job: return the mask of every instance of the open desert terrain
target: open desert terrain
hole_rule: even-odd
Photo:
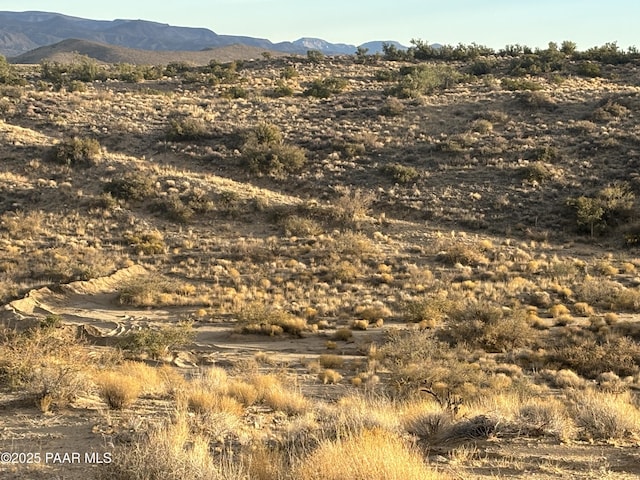
[[[567,45],[534,51],[474,52],[472,47],[436,54],[417,43],[414,58],[391,49],[384,54],[326,57],[312,50],[307,56],[257,55],[256,59],[198,65],[174,60],[164,65],[109,64],[78,56],[32,64],[0,64],[0,479],[306,479],[631,479],[640,477],[640,226],[637,197],[640,193],[640,56],[611,44],[579,53]]]

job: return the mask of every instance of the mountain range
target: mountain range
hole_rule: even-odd
[[[139,50],[156,51],[200,51],[235,45],[241,45],[265,51],[281,52],[289,54],[304,54],[309,50],[318,50],[327,55],[346,54],[354,54],[357,46],[339,43],[331,43],[321,39],[311,38],[302,38],[295,41],[274,43],[266,39],[244,36],[220,35],[206,28],[181,27],[143,20],[125,20],[121,19],[110,21],[85,19],[56,13],[31,11],[25,12],[0,11],[0,54],[9,57],[16,57],[38,48],[53,45],[71,39],[76,39]],[[368,49],[370,54],[381,51],[383,43],[390,43],[399,48],[405,48],[397,42],[373,41],[360,46]]]

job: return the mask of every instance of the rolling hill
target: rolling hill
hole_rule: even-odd
[[[83,55],[104,63],[126,63],[142,65],[157,65],[180,61],[184,61],[196,65],[206,65],[212,60],[223,62],[235,60],[247,60],[260,57],[264,49],[239,44],[217,47],[201,51],[159,51],[134,49],[77,39],[68,39],[49,46],[40,47],[18,56],[10,59],[12,63],[21,64],[35,64],[47,61],[68,62],[79,55]],[[285,55],[281,52],[272,52],[272,56]]]

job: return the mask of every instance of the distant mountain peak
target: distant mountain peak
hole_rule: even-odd
[[[10,57],[14,57],[40,47],[56,44],[64,40],[72,38],[133,49],[157,51],[201,51],[207,49],[239,44],[250,47],[293,54],[305,54],[309,50],[318,50],[328,55],[355,54],[356,46],[340,43],[331,43],[318,38],[304,37],[292,42],[274,43],[268,40],[246,36],[219,35],[213,31],[205,28],[178,27],[168,24],[138,19],[119,19],[111,21],[87,19],[49,12],[31,11],[22,12],[0,11],[0,54]],[[382,42],[371,42],[370,53],[375,53],[381,49]]]

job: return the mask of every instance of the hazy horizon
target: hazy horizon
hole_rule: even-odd
[[[389,4],[380,0],[370,0],[366,5],[328,0],[321,2],[296,2],[289,0],[183,0],[178,10],[174,4],[159,4],[146,0],[136,2],[113,0],[107,3],[81,2],[70,0],[10,0],[2,2],[0,9],[6,11],[44,11],[97,20],[139,19],[181,26],[207,28],[219,34],[238,35],[269,39],[274,42],[293,41],[303,37],[321,38],[330,42],[358,45],[374,40],[389,41],[394,40],[408,46],[411,39],[421,39],[430,43],[452,44],[473,42],[498,49],[514,43],[543,48],[550,42],[575,41],[581,50],[609,42],[617,42],[621,48],[640,45],[635,24],[640,12],[640,2],[628,0],[612,0],[605,5],[595,0],[570,0],[560,1],[514,2],[510,0],[489,0],[480,5],[472,0],[458,0],[446,2],[402,0]]]

